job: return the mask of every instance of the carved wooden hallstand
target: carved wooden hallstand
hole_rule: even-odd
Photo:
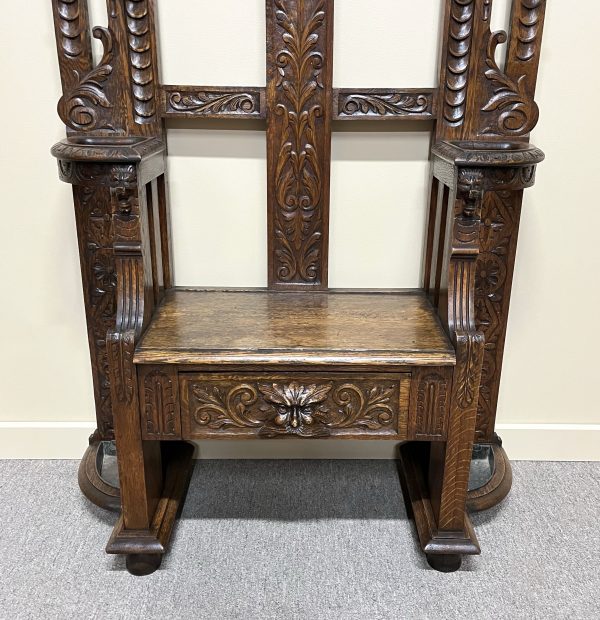
[[[192,469],[192,447],[186,440],[213,438],[275,438],[388,439],[401,442],[399,464],[405,498],[416,523],[419,541],[432,567],[445,571],[458,569],[462,555],[480,553],[465,507],[495,504],[509,490],[510,468],[495,440],[494,425],[523,190],[531,185],[543,153],[528,142],[539,116],[534,99],[546,0],[513,0],[510,34],[490,31],[492,0],[442,0],[445,7],[439,85],[434,89],[333,89],[332,83],[333,0],[266,0],[267,38],[267,87],[166,86],[160,82],[154,0],[107,0],[108,28],[93,28],[93,35],[102,41],[104,54],[96,66],[92,59],[87,0],[52,0],[63,93],[57,111],[67,127],[67,138],[53,147],[61,179],[73,187],[98,426],[79,473],[82,489],[96,504],[122,507],[107,552],[127,555],[127,566],[134,575],[155,571],[165,551]],[[173,286],[166,163],[165,118],[262,119],[267,125],[268,290],[182,290]],[[331,122],[354,121],[421,121],[419,128],[433,128],[431,194],[422,289],[408,291],[329,290],[327,283]],[[498,469],[495,482],[468,497],[469,470],[473,444],[496,445]],[[104,482],[96,469],[96,446],[116,439],[121,492]],[[496,58],[496,47],[508,41],[505,65]],[[386,19],[371,11],[368,19]]]

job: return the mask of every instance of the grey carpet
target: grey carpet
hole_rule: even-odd
[[[126,572],[123,559],[103,554],[115,517],[90,505],[81,496],[76,485],[76,461],[0,461],[0,618],[9,620],[25,618],[254,619],[351,620],[454,618],[600,619],[600,463],[514,463],[515,482],[512,493],[501,507],[473,517],[484,555],[464,561],[462,570],[449,575],[431,571],[417,548],[412,524],[406,517],[393,461],[295,461],[200,461],[197,465],[183,515],[161,569],[151,576],[137,579]]]

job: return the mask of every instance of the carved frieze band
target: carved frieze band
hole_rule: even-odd
[[[139,372],[139,390],[141,402],[142,422],[142,438],[147,439],[181,439],[181,426],[178,391],[177,373],[160,368],[148,367],[140,367]]]
[[[214,118],[245,117],[264,119],[266,115],[264,102],[265,94],[265,88],[216,87],[174,86],[162,86],[162,94],[163,106],[162,115],[170,117],[203,117]]]
[[[181,379],[182,408],[186,414],[183,420],[189,420],[189,438],[218,436],[299,437],[358,436],[375,435],[398,437],[406,417],[406,406],[402,402],[399,379],[325,379],[320,381],[308,376],[292,380],[282,377],[246,377],[241,379],[231,376],[203,377]]]
[[[163,85],[161,89],[161,116],[189,118],[197,117],[216,118],[253,118],[264,119],[266,115],[266,89],[261,87],[223,87]],[[336,120],[384,120],[395,119],[417,121],[425,121],[434,119],[437,89],[407,89],[333,89],[333,104],[332,117]]]
[[[268,20],[269,36],[272,43],[267,62],[268,77],[267,96],[268,113],[269,225],[269,281],[271,285],[294,286],[311,285],[326,286],[327,246],[329,199],[329,180],[330,124],[332,114],[331,65],[332,2],[328,0],[274,0],[268,3],[270,16]]]
[[[413,120],[431,120],[434,116],[434,104],[437,91],[433,89],[424,89],[420,90],[412,89],[399,90],[381,89],[335,89],[334,94],[334,119],[339,120],[364,119],[386,119],[395,118]]]

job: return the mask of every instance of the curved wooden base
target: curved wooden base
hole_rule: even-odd
[[[496,506],[504,500],[510,491],[512,484],[512,469],[507,455],[502,446],[500,438],[496,437],[495,442],[491,446],[493,451],[494,461],[494,470],[492,476],[486,484],[476,489],[469,491],[467,495],[467,510],[475,512],[486,510]]]
[[[462,562],[462,555],[444,555],[426,554],[427,562],[431,567],[440,572],[445,572],[445,573],[457,571],[460,567]]]
[[[145,576],[153,573],[160,567],[162,560],[162,554],[131,554],[126,556],[126,566],[129,573],[136,576]]]
[[[119,489],[109,484],[100,476],[99,469],[99,460],[102,458],[100,453],[101,445],[101,441],[95,441],[89,445],[81,460],[78,472],[78,480],[79,486],[84,496],[95,505],[106,510],[117,512],[120,510],[120,493]]]

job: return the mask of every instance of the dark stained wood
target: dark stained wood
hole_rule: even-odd
[[[141,528],[127,527],[123,514],[117,521],[106,548],[108,554],[124,554],[130,556],[157,556],[156,562],[152,562],[149,558],[135,557],[131,558],[131,568],[140,567],[140,574],[147,574],[157,569],[171,537],[177,515],[183,505],[194,466],[193,456],[194,450],[193,446],[184,442],[172,442],[164,452],[165,470],[165,481],[150,524]],[[143,561],[147,571],[143,573],[140,565]],[[160,446],[159,442],[150,442],[155,445]]]
[[[268,0],[267,5],[267,123],[268,282],[271,288],[327,288],[329,204],[332,99],[333,30],[333,0]]]
[[[427,455],[422,443],[409,443],[399,446],[399,472],[406,495],[407,503],[407,510],[414,520],[421,548],[429,556],[437,556],[476,555],[480,554],[480,547],[468,516],[463,508],[462,521],[452,534],[444,532],[438,525],[431,502],[429,489],[426,481]]]
[[[137,348],[135,363],[218,364],[236,363],[369,364],[405,365],[416,364],[442,365],[455,363],[454,352],[428,300],[421,293],[375,294],[322,292],[300,293],[225,291],[189,291],[175,289],[169,292]]]
[[[532,185],[543,153],[527,140],[540,115],[534,99],[546,5],[545,0],[513,0],[510,33],[490,31],[492,0],[444,0],[439,85],[433,88],[332,89],[334,0],[267,0],[267,87],[176,86],[160,84],[155,0],[109,0],[106,28],[91,28],[86,0],[52,0],[62,91],[57,110],[69,137],[53,148],[61,179],[73,186],[98,428],[91,441],[116,438],[123,512],[108,546],[109,552],[127,554],[130,573],[147,574],[158,568],[183,498],[192,455],[182,438],[240,438],[313,437],[411,440],[401,450],[400,469],[407,501],[429,564],[443,572],[458,569],[462,555],[480,552],[465,510],[467,505],[488,506],[501,500],[510,485],[510,466],[499,458],[494,478],[474,495],[466,493],[473,442],[492,442],[523,190]],[[433,121],[432,182],[424,261],[423,291],[327,291],[331,120],[384,120]],[[176,290],[172,258],[164,118],[265,119],[267,122],[268,291]],[[91,448],[80,471],[81,488],[100,506],[110,495],[90,463]],[[90,31],[104,44],[101,60],[92,62]],[[499,43],[508,42],[504,63],[495,57]]]
[[[374,89],[334,89],[334,120],[381,120],[398,119],[432,121],[435,117],[435,109],[438,94],[436,89]]]
[[[266,91],[264,87],[222,87],[165,85],[162,89],[161,97],[162,105],[162,116],[169,118],[251,118],[266,119]]]
[[[280,437],[309,438],[353,438],[406,439],[410,374],[376,374],[355,376],[339,373],[306,373],[225,375],[213,373],[201,374],[185,372],[180,375],[185,439],[275,438]]]

